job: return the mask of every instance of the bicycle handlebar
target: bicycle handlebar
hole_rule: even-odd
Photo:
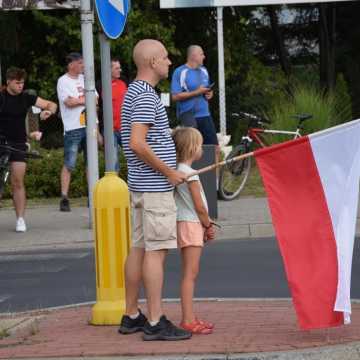
[[[257,122],[257,123],[261,125],[264,124],[268,124],[272,122],[267,119],[263,118],[261,118],[256,115],[244,112],[238,112],[240,113],[233,112],[235,113],[230,114],[235,117],[244,117]],[[299,124],[309,119],[313,118],[313,114],[303,113],[301,114],[292,115],[291,117],[297,119],[299,122]]]
[[[262,118],[253,114],[248,113],[244,112],[241,112],[237,113],[232,113],[232,116],[238,117],[242,117],[247,118],[251,120],[257,124],[260,125],[269,124],[270,122],[269,120]]]
[[[8,151],[12,153],[16,153],[24,155],[26,159],[27,158],[38,159],[42,158],[42,157],[39,153],[35,152],[24,151],[17,149],[5,144],[0,144],[0,151],[2,150],[4,151]]]

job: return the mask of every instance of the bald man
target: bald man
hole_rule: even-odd
[[[181,340],[191,338],[191,333],[175,326],[169,321],[163,313],[161,300],[164,272],[164,262],[168,250],[177,247],[176,232],[176,208],[173,194],[174,186],[185,180],[185,174],[176,171],[176,155],[175,148],[171,135],[167,113],[154,88],[160,80],[167,78],[171,62],[168,57],[168,53],[163,44],[155,40],[147,39],[138,42],[133,51],[133,58],[137,68],[137,75],[134,81],[129,86],[122,108],[122,122],[121,137],[124,151],[128,164],[128,185],[130,190],[133,224],[132,245],[125,266],[126,302],[126,314],[122,317],[119,332],[123,334],[128,334],[143,330],[143,340]],[[138,298],[141,281],[143,281],[147,298],[148,320],[138,307]]]
[[[197,128],[202,134],[204,144],[216,145],[216,157],[219,158],[219,149],[215,126],[209,110],[209,102],[213,97],[213,91],[208,72],[203,64],[205,57],[203,49],[197,45],[191,45],[187,50],[187,62],[176,69],[173,74],[171,84],[171,96],[173,101],[176,102],[177,116],[183,126],[188,126]]]

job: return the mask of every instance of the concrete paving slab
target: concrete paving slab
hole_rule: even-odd
[[[28,229],[27,233],[15,233],[15,215],[13,209],[0,209],[0,229],[1,233],[0,242],[0,252],[5,251],[12,251],[46,247],[50,247],[54,248],[61,247],[86,247],[93,246],[93,234],[89,227],[89,217],[88,208],[82,207],[73,208],[69,213],[59,211],[57,207],[53,206],[40,207],[27,209],[25,217]]]
[[[90,248],[94,246],[94,240],[93,232],[89,227],[89,212],[87,207],[74,207],[70,213],[59,212],[57,203],[56,205],[29,208],[26,213],[27,233],[18,233],[14,232],[15,222],[15,215],[13,209],[0,209],[0,252],[10,252],[20,250],[44,249],[49,248]],[[275,237],[268,205],[266,198],[241,198],[231,201],[218,201],[218,217],[217,222],[223,227],[216,237],[220,240],[262,238]],[[358,221],[356,227],[356,234],[360,236],[360,222]]]
[[[250,237],[253,238],[257,238],[274,237],[275,235],[275,231],[272,224],[270,223],[266,223],[268,224],[251,224],[249,225],[250,231]]]

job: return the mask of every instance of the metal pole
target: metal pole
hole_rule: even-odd
[[[90,0],[80,0],[80,6],[81,24],[82,42],[84,65],[85,89],[86,114],[87,124],[86,128],[87,148],[87,164],[88,168],[87,175],[88,179],[89,205],[89,225],[91,229],[92,223],[93,189],[99,178],[98,159],[97,136],[97,124],[96,101],[95,79],[94,70],[93,28],[94,16]]]
[[[217,7],[217,29],[218,51],[218,67],[219,89],[219,97],[220,119],[220,130],[221,134],[226,135],[226,110],[225,87],[225,79],[224,56],[224,50],[223,27],[223,7]]]
[[[105,151],[105,168],[107,172],[111,171],[115,171],[115,148],[114,144],[113,123],[112,95],[111,76],[111,68],[110,41],[102,31],[99,35],[101,62],[102,95],[103,107],[104,129]]]

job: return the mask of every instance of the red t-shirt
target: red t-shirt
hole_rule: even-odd
[[[115,79],[117,80],[112,80],[112,95],[113,117],[113,126],[114,130],[120,130],[121,126],[121,110],[125,94],[127,90],[127,86],[124,81],[123,81],[119,79]]]

